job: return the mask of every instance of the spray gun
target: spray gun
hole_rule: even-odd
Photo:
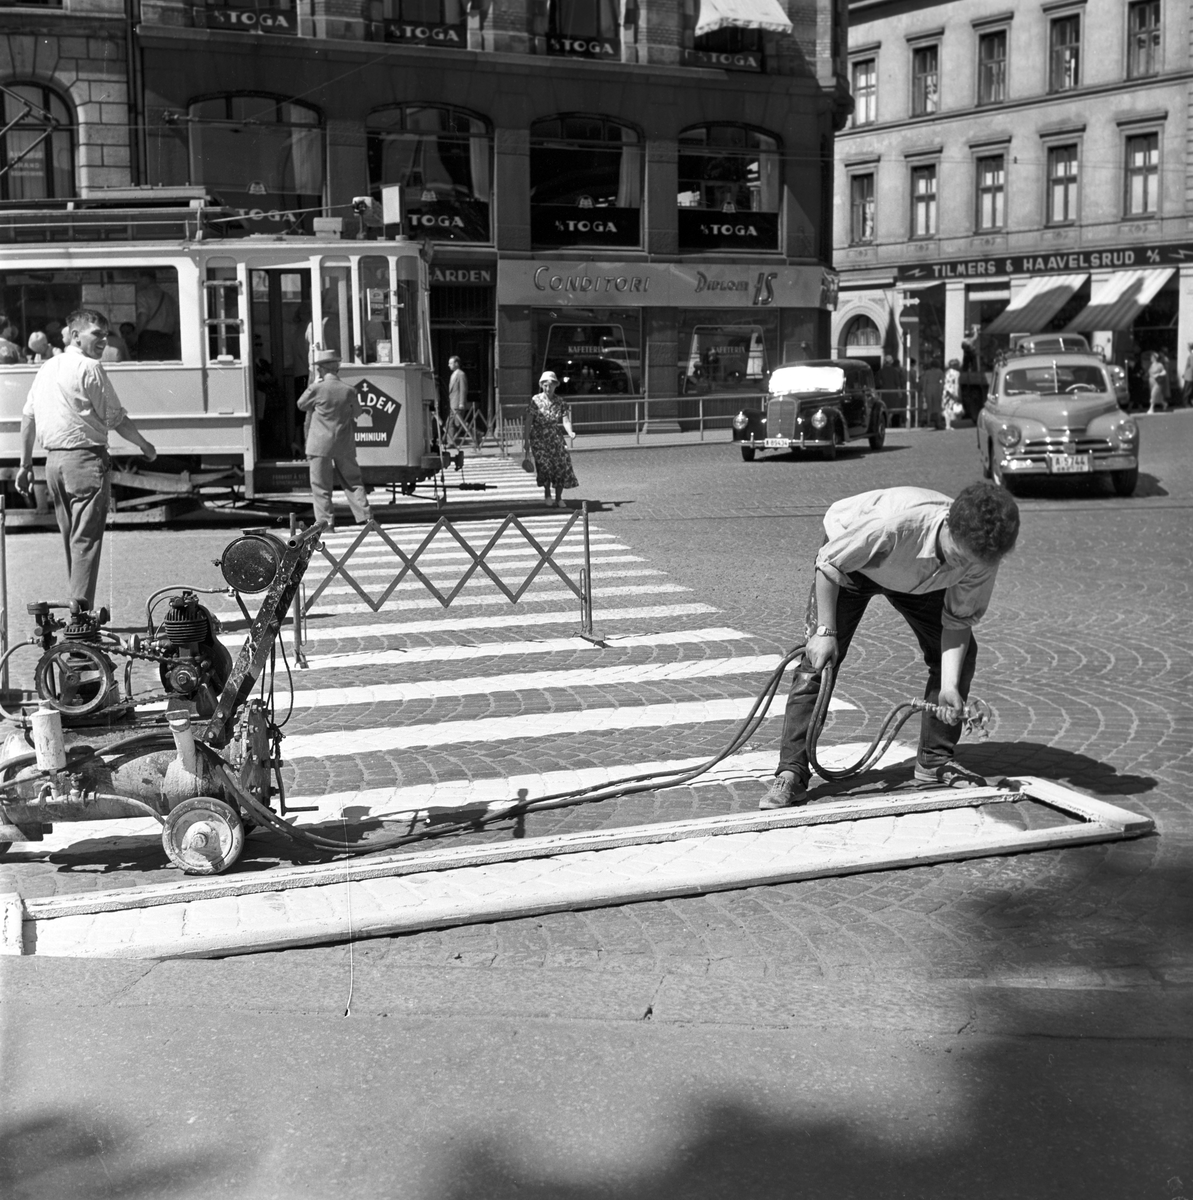
[[[992,718],[993,714],[989,704],[979,699],[968,701],[962,710],[962,721],[963,733],[978,740],[985,740],[989,738],[987,724]],[[911,705],[912,710],[929,712],[939,720],[948,721],[947,710],[942,706],[930,703],[924,700],[912,700]]]

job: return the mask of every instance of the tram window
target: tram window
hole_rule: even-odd
[[[401,361],[400,354],[396,356],[393,341],[393,312],[388,259],[379,255],[360,258],[359,269],[362,309],[361,320],[363,347],[363,362],[368,363]]]
[[[86,308],[101,312],[109,321],[110,335],[103,359],[108,362],[137,361],[143,362],[180,361],[181,352],[177,269],[158,266],[100,269],[40,270],[0,270],[0,326],[1,340],[16,347],[20,362],[35,362],[64,348],[63,333],[67,316],[76,309]],[[14,361],[12,350],[0,359]]]
[[[412,256],[404,256],[397,260],[397,277],[394,290],[396,309],[394,326],[398,336],[398,361],[408,363],[420,362],[419,319],[420,287],[418,272],[419,260]]]
[[[205,287],[207,306],[205,322],[207,328],[209,361],[221,363],[235,363],[241,360],[241,321],[238,283],[235,266],[208,266]]]
[[[319,337],[314,342],[315,348],[332,349],[340,353],[344,362],[355,362],[358,356],[353,334],[353,312],[350,271],[348,266],[333,266],[323,265],[320,275],[322,326]]]

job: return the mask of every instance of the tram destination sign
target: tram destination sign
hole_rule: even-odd
[[[1132,246],[1019,254],[903,265],[897,267],[896,276],[900,282],[929,282],[955,280],[975,280],[1014,275],[1046,275],[1110,269],[1137,269],[1193,263],[1193,243],[1151,245],[1140,243]]]

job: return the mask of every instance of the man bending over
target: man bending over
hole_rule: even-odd
[[[978,649],[971,630],[988,608],[1000,561],[1014,548],[1019,530],[1019,510],[1007,492],[993,484],[978,483],[965,488],[954,501],[935,491],[907,486],[876,490],[837,501],[824,517],[825,540],[818,554],[806,619],[807,646],[798,664],[786,707],[779,764],[761,808],[787,807],[805,802],[810,772],[805,741],[826,663],[842,663],[871,597],[882,595],[904,617],[919,643],[928,671],[924,700],[943,709],[944,719],[926,710],[922,715],[915,779],[923,783],[950,786],[983,786],[986,781],[953,760]]]

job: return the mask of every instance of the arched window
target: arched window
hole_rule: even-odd
[[[739,125],[711,124],[688,129],[679,136],[679,242],[682,249],[736,249],[777,250],[781,191],[780,144],[775,136]]]
[[[641,244],[640,221],[642,186],[642,145],[638,131],[600,116],[566,115],[539,120],[532,124],[530,156],[532,245],[544,247],[581,246],[609,246],[636,247]]]
[[[38,83],[12,83],[3,86],[3,131],[0,135],[0,161],[9,164],[9,169],[0,176],[0,200],[19,201],[68,198],[76,195],[74,175],[74,119],[72,107],[56,92]]]
[[[865,315],[859,315],[852,319],[846,328],[843,344],[846,348],[859,347],[880,347],[882,343],[878,327],[870,317]]]
[[[410,105],[374,112],[367,120],[367,145],[370,189],[378,198],[383,185],[402,186],[407,235],[439,241],[491,242],[490,211],[492,168],[492,138],[485,120],[457,108]]]
[[[248,228],[261,231],[283,227],[311,229],[311,219],[322,209],[324,182],[324,139],[319,114],[309,106],[262,95],[225,95],[193,102],[189,108],[189,146],[191,183],[204,185],[222,203],[240,211]]]

